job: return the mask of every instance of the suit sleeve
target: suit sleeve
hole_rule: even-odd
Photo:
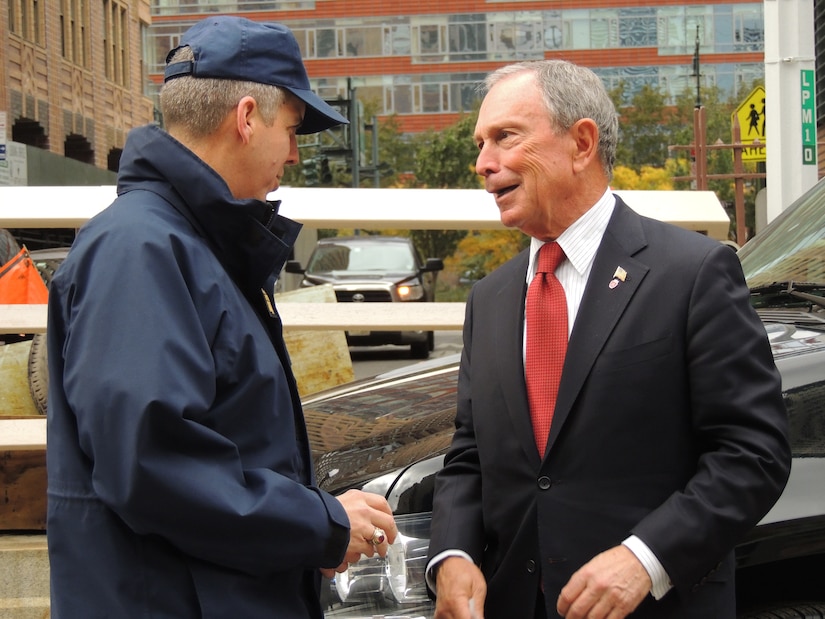
[[[463,337],[464,343],[458,381],[458,395],[454,434],[451,446],[445,457],[445,465],[437,475],[435,492],[429,556],[433,557],[446,550],[461,550],[471,556],[478,565],[481,561],[485,536],[483,525],[481,498],[481,472],[473,424],[472,403],[470,394],[472,311],[474,295],[472,290],[467,301]]]
[[[706,576],[720,556],[731,551],[735,543],[762,518],[780,496],[787,480],[790,468],[790,450],[787,440],[787,417],[781,394],[780,377],[774,363],[764,327],[749,302],[749,295],[736,254],[721,245],[708,253],[698,270],[689,300],[685,339],[692,429],[699,450],[695,472],[683,489],[673,494],[634,528],[633,532],[646,543],[661,561],[676,588],[685,591]]]

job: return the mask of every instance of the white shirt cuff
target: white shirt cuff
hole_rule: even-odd
[[[641,563],[647,572],[652,582],[651,595],[657,600],[661,599],[672,587],[669,577],[661,563],[655,555],[644,542],[635,535],[632,535],[622,542],[637,558]]]
[[[427,565],[425,572],[425,579],[428,586],[433,593],[436,593],[436,583],[434,575],[434,568],[442,561],[451,556],[456,556],[464,558],[473,563],[474,562],[470,555],[463,551],[459,550],[446,550],[433,557]]]

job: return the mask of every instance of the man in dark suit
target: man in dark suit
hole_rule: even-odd
[[[496,199],[503,223],[532,236],[530,248],[474,286],[467,305],[454,440],[436,481],[428,579],[437,599],[436,617],[530,618],[563,616],[569,619],[635,617],[716,619],[735,617],[733,547],[773,505],[786,483],[790,465],[786,418],[778,376],[763,326],[751,306],[738,258],[729,248],[702,235],[639,216],[609,190],[618,132],[616,111],[597,75],[564,61],[538,61],[507,66],[490,75],[476,128],[477,170]],[[534,350],[561,354],[560,381],[544,413],[531,394],[550,383],[551,368],[534,375]],[[533,311],[528,290],[534,279],[551,280],[561,283],[561,309],[544,316]],[[561,264],[536,275],[541,246],[560,246]],[[533,344],[536,328],[562,324],[562,342],[552,345]]]

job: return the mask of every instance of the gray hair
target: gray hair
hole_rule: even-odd
[[[618,140],[618,115],[614,105],[607,92],[602,80],[591,70],[563,60],[540,60],[515,63],[500,68],[487,76],[481,88],[486,92],[503,79],[521,73],[528,72],[533,74],[540,89],[553,126],[560,132],[568,130],[580,119],[589,118],[595,122],[599,131],[599,141],[598,150],[602,165],[608,179],[612,178]]]
[[[211,78],[197,78],[190,76],[181,76],[170,80],[163,85],[160,92],[160,104],[165,124],[171,128],[182,128],[189,136],[197,138],[209,135],[215,131],[228,114],[244,96],[250,96],[256,100],[264,122],[268,127],[273,125],[279,109],[286,99],[286,92],[279,87],[254,82]],[[178,49],[169,61],[171,63],[192,60],[194,55],[188,46]]]

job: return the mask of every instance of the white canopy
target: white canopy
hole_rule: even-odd
[[[503,229],[493,197],[482,189],[431,189],[311,188],[282,187],[268,197],[282,201],[281,214],[314,228],[430,229]],[[0,188],[0,228],[76,228],[110,204],[116,196],[115,186],[10,186]],[[720,240],[727,239],[730,221],[716,194],[710,191],[639,191],[616,190],[628,205],[641,214],[699,232]]]

